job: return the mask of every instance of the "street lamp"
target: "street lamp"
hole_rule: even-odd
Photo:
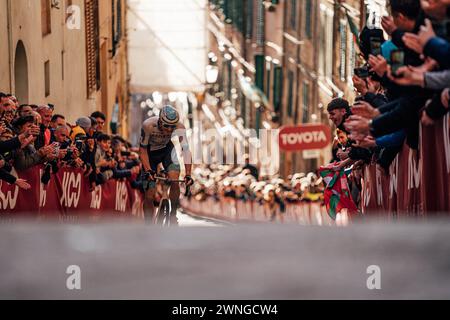
[[[219,69],[217,66],[209,65],[206,68],[206,80],[208,84],[212,85],[216,83],[218,79],[219,73]]]

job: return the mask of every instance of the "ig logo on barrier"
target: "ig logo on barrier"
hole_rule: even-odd
[[[371,290],[381,290],[381,268],[376,265],[372,265],[367,267],[367,271],[365,272],[370,275],[367,280],[366,284],[368,289]]]
[[[75,265],[70,265],[72,266],[67,267],[66,274],[70,275],[69,276],[66,281],[66,286],[68,290],[81,290],[81,269],[79,266]]]

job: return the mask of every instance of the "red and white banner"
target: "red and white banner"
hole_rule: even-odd
[[[26,171],[18,173],[19,177],[28,181],[32,188],[28,190],[23,190],[14,185],[0,181],[0,217],[39,216],[53,216],[57,217],[66,215],[83,217],[109,215],[142,218],[143,214],[143,198],[139,190],[132,189],[128,180],[111,180],[89,193],[89,183],[88,178],[83,176],[83,170],[70,168],[61,168],[57,174],[53,175],[48,185],[44,185],[40,182],[43,171],[42,166],[36,166]]]
[[[406,144],[391,165],[389,172],[385,172],[375,164],[365,167],[362,199],[363,203],[363,211],[367,213],[384,212],[389,216],[424,216],[436,213],[450,213],[450,115],[448,115],[431,127],[423,127],[420,136],[420,146],[418,151],[410,149]]]

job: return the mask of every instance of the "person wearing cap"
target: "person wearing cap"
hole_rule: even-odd
[[[358,147],[354,147],[348,148],[345,151],[339,148],[339,140],[335,138],[332,149],[333,155],[332,162],[339,162],[339,164],[336,168],[336,171],[340,169],[344,166],[350,165],[354,161],[361,160],[368,161],[371,156],[371,152],[366,149]],[[348,135],[349,131],[346,129],[345,124],[346,120],[351,116],[351,111],[349,103],[347,100],[340,98],[336,98],[329,103],[327,110],[329,114],[329,118],[337,128],[339,131]],[[353,145],[355,141],[349,140],[348,143],[349,145]]]
[[[89,131],[92,126],[92,122],[90,118],[88,117],[81,117],[76,121],[76,125],[72,130],[70,134],[71,141],[75,141],[77,138],[81,137],[85,137],[87,136]]]
[[[338,130],[347,134],[348,134],[344,126],[346,120],[351,114],[349,102],[347,100],[340,98],[336,98],[329,103],[327,109],[329,115],[329,119],[331,120]],[[340,157],[339,153],[340,153],[339,145],[337,137],[336,137],[333,143],[332,154],[333,157],[332,162],[338,162],[345,159],[342,157],[348,157],[348,151]]]
[[[348,101],[344,99],[340,98],[335,98],[337,99],[334,99],[329,103],[327,107],[327,111],[329,115],[329,118],[337,128],[343,131],[347,132],[347,131],[344,126],[345,121],[351,114],[350,106]]]

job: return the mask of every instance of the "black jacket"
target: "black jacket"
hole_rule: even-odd
[[[379,108],[381,115],[372,120],[372,124],[371,133],[375,138],[378,137],[395,132],[401,129],[405,129],[407,136],[407,142],[410,147],[414,149],[418,149],[419,125],[419,110],[424,106],[427,99],[425,96],[418,97],[411,96],[413,97],[405,97],[389,103]]]
[[[10,152],[14,150],[19,149],[21,148],[21,144],[18,137],[15,137],[15,138],[5,141],[0,141],[0,153],[5,153]]]
[[[4,169],[0,169],[0,180],[6,181],[7,183],[11,184],[15,184],[17,178],[15,177],[5,170]]]

